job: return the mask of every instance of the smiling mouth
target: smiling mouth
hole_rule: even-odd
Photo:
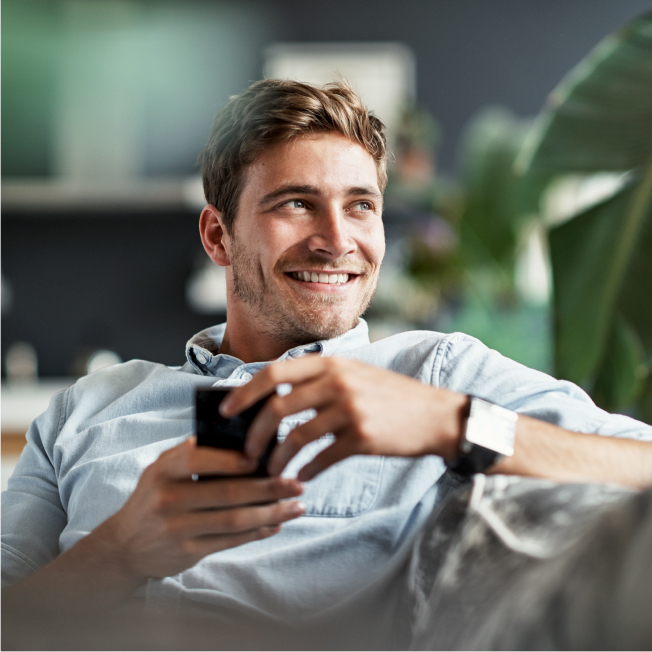
[[[303,271],[299,271],[297,272],[288,272],[287,274],[292,278],[298,281],[309,283],[318,283],[338,285],[346,284],[350,279],[353,280],[357,275],[345,273],[322,273]]]

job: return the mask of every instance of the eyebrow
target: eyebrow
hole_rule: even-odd
[[[292,194],[317,196],[321,193],[316,187],[308,185],[287,185],[278,188],[265,195],[259,200],[258,204],[262,205],[266,204],[275,199]],[[371,186],[355,186],[347,189],[346,196],[365,196],[382,197],[381,193],[376,189]]]
[[[268,193],[259,200],[259,205],[262,205],[280,197],[290,194],[311,195],[318,195],[319,191],[314,186],[306,185],[286,185]]]

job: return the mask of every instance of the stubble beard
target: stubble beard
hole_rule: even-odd
[[[266,280],[261,266],[249,253],[239,238],[233,237],[230,259],[233,279],[233,291],[237,298],[254,309],[265,334],[292,346],[333,338],[344,334],[358,323],[358,319],[366,310],[375,292],[378,275],[372,280],[373,267],[370,263],[357,261],[352,265],[359,270],[360,277],[357,282],[367,282],[367,288],[357,303],[324,293],[315,293],[308,299],[296,301],[278,290],[271,281]],[[292,262],[292,267],[323,268],[334,271],[352,266],[348,260],[328,261],[318,256],[311,255],[300,261],[292,260],[283,257],[278,260],[273,271],[274,277],[280,277]]]

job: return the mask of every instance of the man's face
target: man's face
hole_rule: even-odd
[[[326,134],[301,138],[266,149],[248,169],[232,236],[225,239],[229,256],[234,306],[243,318],[255,320],[257,329],[291,345],[339,336],[353,327],[368,305],[374,293],[385,248],[382,214],[382,199],[374,160],[362,147],[338,134]]]

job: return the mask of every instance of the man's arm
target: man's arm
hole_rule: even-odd
[[[298,481],[279,478],[229,478],[192,482],[192,475],[230,475],[252,472],[257,465],[240,453],[197,446],[192,438],[164,453],[144,471],[133,494],[121,509],[73,547],[28,577],[3,590],[3,598],[13,607],[77,610],[93,610],[113,607],[125,600],[150,577],[162,577],[174,575],[192,566],[208,554],[270,536],[280,531],[282,523],[301,515],[305,507],[296,501],[278,501],[300,495],[302,488]]]
[[[452,462],[456,457],[464,426],[467,397],[463,394],[430,386],[403,375],[342,358],[307,356],[297,360],[270,365],[246,385],[233,391],[220,407],[224,416],[232,416],[272,391],[277,384],[291,383],[294,389],[289,395],[272,397],[253,423],[247,437],[247,452],[253,459],[259,456],[283,417],[313,407],[318,413],[314,419],[290,432],[286,440],[273,452],[269,467],[271,473],[279,474],[292,457],[306,444],[331,431],[337,440],[300,471],[299,478],[305,481],[341,459],[356,454],[415,456],[434,454]],[[498,462],[489,472],[539,477],[568,482],[615,482],[638,490],[652,484],[652,443],[577,433],[522,415],[517,424],[514,455]]]
[[[487,473],[494,473],[548,478],[559,482],[612,482],[635,489],[642,489],[652,485],[652,443],[628,439],[624,439],[572,432],[542,421],[520,415],[517,425],[514,456],[502,458]]]

